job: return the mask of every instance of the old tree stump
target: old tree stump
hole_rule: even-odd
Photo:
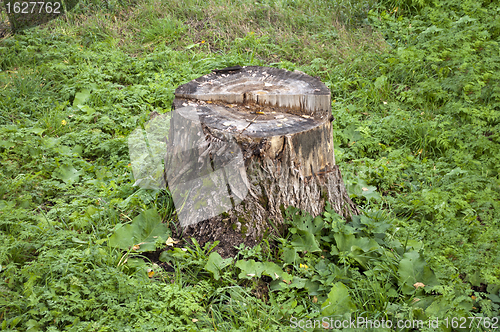
[[[321,214],[328,200],[337,213],[347,218],[359,212],[347,194],[339,168],[335,163],[331,120],[332,122],[330,91],[320,80],[299,72],[290,72],[282,69],[248,66],[217,70],[177,88],[173,105],[174,113],[170,127],[170,142],[165,163],[167,181],[172,194],[177,196],[176,206],[185,237],[193,237],[202,245],[208,241],[220,241],[217,251],[224,257],[236,254],[235,246],[244,243],[249,246],[257,244],[263,236],[283,227],[282,209],[291,205],[315,215]]]

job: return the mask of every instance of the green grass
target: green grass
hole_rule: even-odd
[[[120,331],[124,330],[221,331],[290,330],[290,318],[319,319],[324,316],[376,319],[450,319],[454,317],[495,317],[500,315],[500,178],[500,127],[500,13],[492,0],[390,1],[240,1],[85,1],[65,16],[41,26],[0,38],[0,307],[0,329],[15,331]],[[351,196],[365,214],[348,225],[329,210],[317,220],[291,213],[287,219],[295,232],[252,248],[241,248],[239,256],[217,273],[210,264],[219,262],[211,247],[201,248],[188,240],[181,245],[189,250],[169,248],[161,254],[132,252],[109,244],[118,227],[129,224],[144,211],[153,209],[170,228],[175,228],[172,200],[168,192],[134,188],[127,143],[128,134],[148,120],[150,112],[169,112],[176,87],[218,68],[240,64],[274,66],[318,76],[331,89],[336,158]],[[301,225],[311,222],[323,225],[316,233],[305,232]],[[450,326],[441,331],[483,330],[479,328],[455,329]],[[5,12],[0,12],[0,23],[8,21]],[[414,287],[415,281],[427,284],[423,289]],[[304,245],[321,250],[304,252]],[[288,282],[275,280],[275,273]],[[173,270],[163,270],[167,261]],[[165,250],[164,242],[155,244]]]

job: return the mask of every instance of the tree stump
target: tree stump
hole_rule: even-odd
[[[249,66],[245,67],[233,67],[216,71],[176,88],[167,155],[165,160],[166,176],[169,188],[177,199],[176,205],[185,237],[193,237],[202,245],[208,241],[220,241],[217,251],[223,256],[230,256],[236,253],[234,246],[244,243],[250,247],[256,244],[265,236],[283,228],[282,210],[292,205],[317,216],[323,212],[326,202],[330,203],[336,212],[346,218],[360,213],[347,194],[339,168],[335,165],[332,126],[330,91],[320,80],[301,73],[266,67]],[[219,176],[209,176],[209,172],[219,172]]]

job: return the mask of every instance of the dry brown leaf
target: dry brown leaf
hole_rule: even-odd
[[[413,286],[417,289],[421,287],[423,288],[424,286],[425,288],[425,284],[424,284],[420,282],[416,282]]]
[[[176,240],[178,241],[172,239],[170,236],[166,241],[166,245],[169,246],[173,246],[173,245],[178,243],[180,241]]]

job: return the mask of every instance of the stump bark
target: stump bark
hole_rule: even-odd
[[[332,130],[330,91],[320,80],[302,73],[273,68],[250,66],[218,70],[176,88],[173,106],[175,113],[170,126],[169,151],[166,158],[166,176],[170,190],[189,183],[192,187],[189,192],[183,187],[183,211],[189,211],[180,222],[185,236],[194,238],[202,245],[208,241],[220,241],[217,251],[224,257],[236,254],[234,247],[242,243],[252,247],[265,236],[283,228],[282,210],[292,205],[315,215],[321,214],[327,201],[338,214],[348,219],[359,212],[347,194],[339,168],[335,163]],[[214,172],[220,171],[221,177],[207,176],[207,168]],[[199,195],[209,197],[200,204]],[[205,181],[198,180],[205,175]]]

